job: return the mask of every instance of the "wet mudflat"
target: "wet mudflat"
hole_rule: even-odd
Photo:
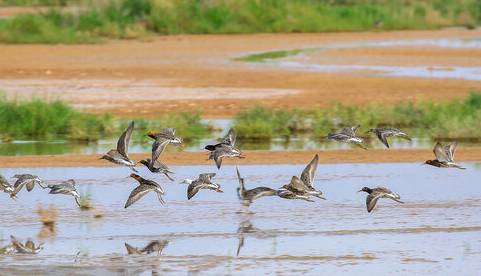
[[[457,273],[468,274],[481,270],[481,187],[477,180],[481,175],[480,163],[463,163],[468,170],[444,170],[413,163],[353,164],[319,165],[315,185],[324,192],[327,200],[313,202],[291,201],[273,197],[260,199],[247,210],[239,204],[236,193],[238,183],[235,174],[235,166],[224,166],[215,179],[223,187],[225,194],[202,191],[189,202],[186,198],[186,186],[178,183],[182,178],[193,177],[202,172],[215,172],[214,166],[171,166],[176,173],[176,182],[169,182],[164,176],[153,176],[142,168],[141,173],[144,177],[155,179],[165,188],[167,205],[161,206],[154,195],[148,195],[128,209],[123,208],[130,191],[137,185],[136,181],[127,177],[131,172],[124,168],[68,168],[4,169],[0,172],[7,178],[18,172],[33,172],[49,182],[73,178],[77,180],[78,190],[83,194],[90,193],[95,210],[80,211],[71,197],[60,195],[49,195],[38,187],[30,193],[22,191],[15,202],[5,194],[0,194],[1,203],[0,245],[9,244],[11,234],[23,241],[30,238],[37,242],[44,242],[44,249],[37,255],[0,255],[0,273],[47,273],[54,267],[65,273],[113,273],[118,272],[150,275],[152,271],[162,273],[169,272],[186,274],[198,272],[213,274],[249,274],[270,273],[289,274],[306,272],[331,274],[345,272],[368,275],[372,269],[380,273],[402,274],[411,273],[450,274]],[[248,187],[265,186],[276,188],[288,182],[291,176],[300,174],[304,165],[246,165],[239,168]],[[373,213],[368,214],[365,208],[365,194],[356,193],[362,186],[386,186],[401,195],[404,205],[381,199]],[[124,243],[141,248],[153,240],[166,240],[169,244],[158,254],[136,256],[127,254]],[[54,205],[58,212],[57,223],[52,232],[44,230],[36,211],[39,204],[43,206]],[[93,216],[100,212],[103,216],[97,219]]]

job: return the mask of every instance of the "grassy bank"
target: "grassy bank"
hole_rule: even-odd
[[[59,101],[53,102],[46,102],[38,100],[23,102],[0,100],[0,140],[25,139],[33,140],[64,139],[78,141],[96,141],[102,138],[114,138],[122,132],[126,127],[128,123],[126,120],[113,119],[110,114],[105,114],[100,116],[81,112],[76,110],[65,103]],[[147,131],[158,131],[164,127],[176,127],[178,135],[182,136],[186,140],[191,140],[204,137],[209,134],[211,130],[209,125],[201,121],[200,114],[180,113],[182,114],[160,116],[159,118],[150,120],[140,119],[136,120],[136,129],[135,134],[140,137],[145,136]]]
[[[13,18],[0,20],[0,41],[10,43],[86,43],[98,41],[102,38],[136,38],[151,34],[174,34],[189,33],[194,34],[217,33],[301,32],[320,32],[378,30],[425,29],[456,25],[473,26],[481,22],[481,2],[477,0],[435,0],[431,1],[417,0],[360,0],[356,1],[344,0],[214,0],[207,1],[187,0],[112,0],[96,2],[81,2],[86,8],[74,13],[64,13],[54,10],[41,14],[18,15]],[[50,4],[53,0],[37,0]],[[23,0],[6,0],[19,3]],[[59,0],[60,5],[66,2]]]
[[[481,139],[481,93],[473,93],[468,97],[462,100],[455,100],[444,103],[436,103],[428,101],[417,103],[407,102],[389,106],[374,104],[365,107],[349,106],[334,103],[330,108],[322,109],[298,110],[273,110],[258,106],[240,113],[235,117],[234,126],[238,132],[238,136],[245,139],[262,140],[283,136],[287,137],[294,134],[303,133],[311,133],[318,137],[325,136],[330,130],[345,126],[360,124],[364,131],[371,127],[384,126],[404,127],[421,129],[432,138],[441,139],[458,139],[477,140]]]

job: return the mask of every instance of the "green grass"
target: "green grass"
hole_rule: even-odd
[[[78,1],[60,0],[0,0],[0,6],[64,6],[68,3],[70,2],[75,3],[80,1],[76,0]]]
[[[293,50],[286,50],[272,51],[253,54],[248,55],[233,59],[237,61],[258,62],[263,62],[267,60],[284,58],[290,56],[294,56],[302,53],[305,52],[315,50],[313,49],[297,49]]]
[[[203,138],[209,135],[212,131],[212,127],[206,122],[202,121],[200,113],[189,113],[185,112],[183,113],[163,116],[155,119],[145,120],[147,119],[135,119],[136,125],[135,127],[137,135],[140,135],[141,140],[147,140],[146,135],[149,131],[157,132],[164,128],[172,127],[176,128],[176,135],[181,137],[187,142]],[[120,126],[121,129],[126,128],[129,121],[124,121]]]
[[[114,38],[129,39],[141,37],[151,34],[181,34],[185,33],[196,34],[219,33],[273,33],[354,31],[375,30],[426,29],[457,25],[474,26],[481,22],[481,2],[477,0],[360,0],[356,1],[344,0],[206,0],[111,0],[96,2],[92,1],[80,2],[89,7],[75,14],[55,11],[32,15],[20,15],[0,21],[0,42],[13,43],[91,43],[100,41],[104,38]],[[56,4],[56,0],[5,0],[14,3],[35,3]],[[58,0],[60,6],[67,0]],[[286,53],[276,53],[281,56]]]
[[[455,100],[443,103],[438,103],[427,101],[417,103],[407,102],[389,106],[374,104],[365,107],[351,106],[340,104],[333,104],[331,108],[321,109],[291,110],[273,110],[258,106],[240,113],[234,118],[234,126],[240,138],[255,140],[263,140],[306,132],[319,137],[326,136],[332,129],[359,124],[366,130],[371,127],[382,126],[390,126],[404,128],[416,128],[421,129],[431,137],[438,139],[456,139],[477,140],[481,139],[481,94],[472,92],[465,100]]]
[[[128,121],[119,119],[115,121],[110,114],[96,115],[81,112],[76,110],[69,105],[61,101],[47,102],[39,100],[27,101],[14,101],[0,100],[0,140],[25,139],[45,140],[62,138],[73,141],[96,141],[103,138],[115,138],[127,127]],[[135,119],[136,125],[134,135],[145,138],[145,134],[149,131],[158,131],[162,128],[169,127],[175,127],[178,135],[182,137],[187,141],[198,139],[205,137],[211,133],[212,127],[201,119],[200,113],[180,113],[182,114],[167,115],[152,119]]]
[[[112,117],[108,114],[98,116],[79,112],[61,101],[49,102],[38,100],[23,102],[0,100],[0,137],[5,140],[16,138],[35,138],[64,137],[68,139],[88,141],[97,140],[104,135],[112,132]]]

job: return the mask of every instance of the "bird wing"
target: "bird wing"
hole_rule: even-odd
[[[367,195],[366,201],[367,211],[370,212],[372,211],[376,204],[379,198],[383,196],[382,195],[381,193],[372,194],[374,193]]]
[[[212,152],[211,151],[214,160],[218,169],[220,169],[222,163],[222,159],[225,154],[224,150],[223,148],[219,148]]]
[[[35,181],[31,179],[29,180],[28,180],[26,184],[26,188],[28,192],[32,191],[35,185]]]
[[[17,195],[22,189],[26,184],[28,182],[24,179],[20,178],[15,182],[13,189],[14,187],[14,189],[12,193],[13,196]]]
[[[124,242],[127,251],[129,255],[136,254],[141,254],[141,253],[137,248],[132,246],[125,242],[125,244]]]
[[[25,243],[25,247],[26,247],[32,250],[35,250],[35,245],[33,241],[29,240]]]
[[[187,196],[188,200],[189,200],[197,194],[201,187],[202,186],[195,181],[189,185],[187,191]]]
[[[442,145],[438,142],[437,142],[433,150],[433,151],[435,155],[437,160],[440,161],[448,162],[449,160],[448,155],[447,157],[446,152]]]
[[[239,185],[243,187],[245,183],[244,178],[241,177],[238,167],[236,166],[237,175],[238,177]]]
[[[165,136],[173,139],[175,136],[176,129],[174,128],[166,128],[162,129],[162,132]]]
[[[305,168],[302,173],[300,178],[305,185],[312,188],[313,186],[314,178],[318,165],[319,157],[317,153],[314,158],[311,161]]]
[[[216,173],[202,173],[204,174],[199,174],[198,180],[202,182],[203,183],[211,183],[211,180],[214,176],[215,178]]]
[[[134,189],[130,194],[128,199],[125,204],[124,208],[126,208],[128,207],[139,200],[141,198],[151,191],[153,189],[148,185],[140,185]]]
[[[341,129],[340,134],[344,134],[350,136],[356,136],[356,133],[357,129],[361,126],[359,125],[355,125],[357,126],[348,127]]]
[[[457,142],[455,142],[448,144],[445,148],[445,152],[447,156],[449,162],[454,162],[454,157],[457,146]]]
[[[332,139],[337,140],[335,139],[341,140],[345,140],[351,138],[352,136],[348,134],[342,133],[329,133],[327,137],[328,139]]]
[[[376,134],[379,140],[388,148],[390,147],[387,140],[388,132],[382,131],[378,131]]]
[[[293,176],[291,179],[290,183],[287,185],[289,190],[293,191],[294,192],[304,192],[306,191],[308,187],[296,176]]]
[[[128,157],[128,148],[130,140],[134,127],[134,121],[132,121],[129,125],[128,127],[122,134],[119,138],[118,142],[117,143],[117,150],[122,156],[127,157]]]
[[[151,161],[153,165],[160,156],[161,154],[169,143],[169,140],[162,138],[160,138],[155,140],[152,146],[152,157]]]
[[[233,146],[235,145],[236,139],[236,134],[234,129],[232,127],[227,134],[223,139],[221,143],[227,144]]]

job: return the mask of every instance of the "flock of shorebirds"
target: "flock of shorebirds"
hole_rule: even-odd
[[[258,187],[251,189],[246,189],[244,180],[241,176],[237,166],[237,175],[239,183],[238,194],[239,198],[245,206],[249,206],[256,199],[267,196],[276,196],[286,199],[298,199],[312,202],[311,197],[316,197],[320,199],[325,199],[320,191],[314,187],[314,178],[319,160],[317,153],[301,173],[300,177],[293,176],[288,184],[284,185],[278,189],[274,189],[267,187]],[[100,158],[116,164],[126,166],[135,171],[130,176],[140,184],[132,190],[125,204],[126,209],[150,192],[155,192],[161,204],[165,204],[163,197],[164,191],[158,183],[140,176],[135,168],[138,163],[128,157],[128,148],[134,128],[133,120],[118,140],[116,149],[112,149]],[[49,189],[49,194],[61,194],[74,196],[76,202],[80,207],[80,196],[76,188],[75,181],[71,179],[60,183],[46,184],[37,176],[29,174],[17,174],[15,183],[11,184],[0,174],[0,190],[9,194],[13,199],[25,186],[27,191],[31,192],[36,184],[45,189]],[[182,138],[175,136],[175,128],[164,128],[159,133],[149,132],[148,136],[153,139],[151,158],[139,161],[142,165],[146,166],[151,173],[163,173],[169,180],[174,181],[172,177],[173,172],[163,163],[159,159],[168,144],[178,145],[182,144]],[[216,167],[220,169],[224,157],[244,158],[241,151],[235,147],[236,139],[236,132],[231,128],[228,133],[219,143],[205,146],[209,153],[208,160],[214,160]],[[443,168],[452,168],[465,169],[453,161],[457,145],[456,142],[442,146],[438,141],[433,149],[436,159],[426,161],[425,164]],[[187,200],[192,199],[199,191],[205,189],[222,193],[221,185],[211,182],[217,173],[202,173],[195,179],[184,179],[181,183],[188,184],[187,191]],[[371,212],[380,198],[387,198],[403,204],[399,195],[384,187],[369,188],[364,187],[358,191],[368,193],[366,201],[367,211]],[[354,144],[365,149],[362,138],[356,135],[359,125],[351,127],[344,128],[337,132],[330,133],[325,137],[330,140]],[[374,128],[367,131],[375,134],[384,145],[389,149],[388,137],[398,137],[411,140],[407,134],[396,128]]]
[[[277,189],[267,187],[245,188],[245,180],[242,178],[238,166],[236,168],[239,185],[237,189],[238,196],[244,206],[248,206],[256,199],[267,196],[277,196],[284,199],[298,199],[312,202],[311,197],[325,199],[322,192],[314,188],[314,179],[320,156],[316,154],[299,176],[292,176],[290,182]],[[100,158],[116,164],[126,166],[135,172],[129,175],[140,184],[130,193],[125,205],[126,209],[150,192],[155,192],[161,204],[165,204],[163,197],[164,191],[158,183],[140,176],[135,168],[138,163],[128,157],[128,147],[134,128],[134,122],[131,122],[118,140],[116,149],[112,149]],[[16,180],[12,185],[0,174],[0,190],[9,194],[11,198],[16,199],[17,194],[25,187],[28,192],[32,191],[36,185],[49,190],[49,194],[61,194],[73,196],[77,204],[81,207],[80,198],[74,179],[70,179],[61,183],[47,184],[37,176],[29,174],[17,174],[13,176]],[[175,135],[175,128],[165,128],[158,133],[148,132],[148,136],[153,139],[151,158],[139,161],[139,163],[147,167],[150,172],[164,174],[169,180],[174,181],[172,176],[173,172],[163,163],[159,159],[168,144],[181,145],[183,140]],[[223,157],[244,158],[240,150],[235,147],[236,139],[235,131],[231,128],[226,136],[217,144],[204,146],[209,152],[209,160],[214,160],[216,167],[220,170]],[[454,162],[454,156],[457,146],[456,142],[442,146],[438,141],[433,149],[436,159],[428,160],[424,163],[430,165],[441,168],[452,168],[465,169]],[[218,192],[223,192],[220,185],[211,181],[217,173],[202,173],[195,179],[184,179],[181,183],[188,184],[187,191],[187,200],[191,199],[202,189],[212,190]],[[380,198],[386,198],[401,203],[400,196],[389,189],[384,187],[369,188],[365,186],[357,192],[367,192],[366,205],[367,211],[371,213]],[[23,243],[11,235],[11,243],[5,247],[0,247],[0,254],[10,254],[14,253],[27,254],[37,254],[42,248],[42,244],[37,246],[30,240]],[[363,139],[355,134],[360,125],[344,128],[337,132],[329,133],[326,138],[334,141],[354,144],[362,148],[367,149],[363,144]],[[388,137],[398,137],[411,140],[407,134],[396,128],[375,128],[368,131],[375,134],[384,145],[389,149]],[[143,248],[138,248],[125,243],[128,254],[149,254],[155,252],[160,253],[169,241],[153,241]],[[241,234],[237,251],[238,255],[243,243],[243,237]]]

